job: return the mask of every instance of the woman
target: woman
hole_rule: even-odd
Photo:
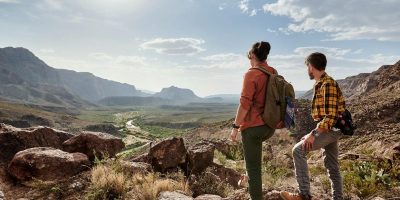
[[[270,43],[262,41],[254,44],[248,53],[251,67],[244,76],[243,86],[240,99],[240,103],[238,107],[236,116],[231,133],[231,138],[233,142],[237,142],[237,135],[240,130],[241,133],[245,160],[249,186],[249,192],[252,200],[258,200],[262,199],[262,184],[261,173],[262,151],[262,142],[271,137],[275,131],[275,127],[272,128],[265,124],[261,115],[264,110],[266,90],[268,78],[268,76],[260,70],[254,68],[261,67],[271,72],[277,74],[276,70],[268,65],[266,61],[270,51]]]

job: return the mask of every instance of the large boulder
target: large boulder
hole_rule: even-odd
[[[213,163],[214,153],[215,148],[212,144],[206,143],[199,143],[194,146],[188,148],[188,156],[189,168],[190,174],[198,174],[202,172]]]
[[[211,173],[215,174],[217,176],[223,181],[227,183],[236,189],[239,189],[238,182],[240,180],[241,174],[236,171],[233,169],[227,168],[222,165],[221,165],[214,163],[213,163],[210,169],[211,169]]]
[[[82,132],[82,133],[69,139],[63,143],[63,150],[69,152],[78,152],[83,153],[87,155],[92,162],[96,157],[100,159],[105,155],[111,157],[113,157],[125,147],[124,143],[123,143],[122,139],[116,137],[106,133],[94,132]]]
[[[85,154],[79,153],[70,153],[49,147],[36,147],[21,151],[16,154],[12,160],[9,165],[8,170],[11,175],[19,180],[29,180],[34,178],[47,181],[64,179],[72,176],[82,171],[87,169],[90,164],[88,158]]]
[[[159,200],[193,200],[193,198],[184,194],[183,194],[179,192],[173,191],[175,192],[165,191],[160,193],[158,198],[156,199]]]
[[[173,137],[159,142],[154,145],[150,149],[148,156],[153,167],[157,171],[164,172],[168,169],[177,167],[183,164],[185,164],[187,151],[182,138],[177,138]]]
[[[231,159],[233,158],[232,152],[240,151],[242,147],[230,141],[224,140],[220,140],[214,139],[216,140],[211,140],[210,143],[212,143],[216,149],[226,156]]]
[[[16,128],[12,126],[4,124],[0,124],[0,158],[0,162],[9,162],[13,158],[16,153],[25,149],[36,147],[51,147],[61,149],[63,142],[74,136],[74,135],[69,133],[53,129],[46,127],[36,127],[28,128],[24,129]]]

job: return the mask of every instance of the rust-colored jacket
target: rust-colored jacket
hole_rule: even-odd
[[[243,123],[240,126],[240,130],[242,131],[250,127],[260,126],[265,124],[262,118],[262,113],[264,110],[266,90],[267,82],[268,78],[266,74],[265,74],[259,70],[251,70],[251,68],[245,73],[244,78],[243,85],[240,100],[240,106],[244,109],[249,111],[245,118]],[[264,63],[258,66],[262,67],[273,73],[277,73],[275,69],[271,67],[266,63]]]

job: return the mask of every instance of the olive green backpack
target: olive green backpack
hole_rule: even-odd
[[[264,111],[262,114],[262,117],[265,123],[272,128],[276,128],[279,122],[285,122],[285,114],[287,111],[287,105],[288,101],[294,102],[295,98],[295,95],[293,87],[290,83],[285,80],[283,76],[277,74],[274,74],[261,67],[256,67],[253,69],[257,69],[265,73],[269,77],[266,90],[266,95]]]

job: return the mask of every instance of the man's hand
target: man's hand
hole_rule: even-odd
[[[312,136],[312,133],[310,133],[306,135],[301,139],[304,140],[302,146],[303,150],[307,151],[311,151],[311,149],[312,149],[315,138],[313,134]]]
[[[237,143],[237,139],[238,129],[233,128],[231,132],[230,137],[232,141],[232,142]]]

